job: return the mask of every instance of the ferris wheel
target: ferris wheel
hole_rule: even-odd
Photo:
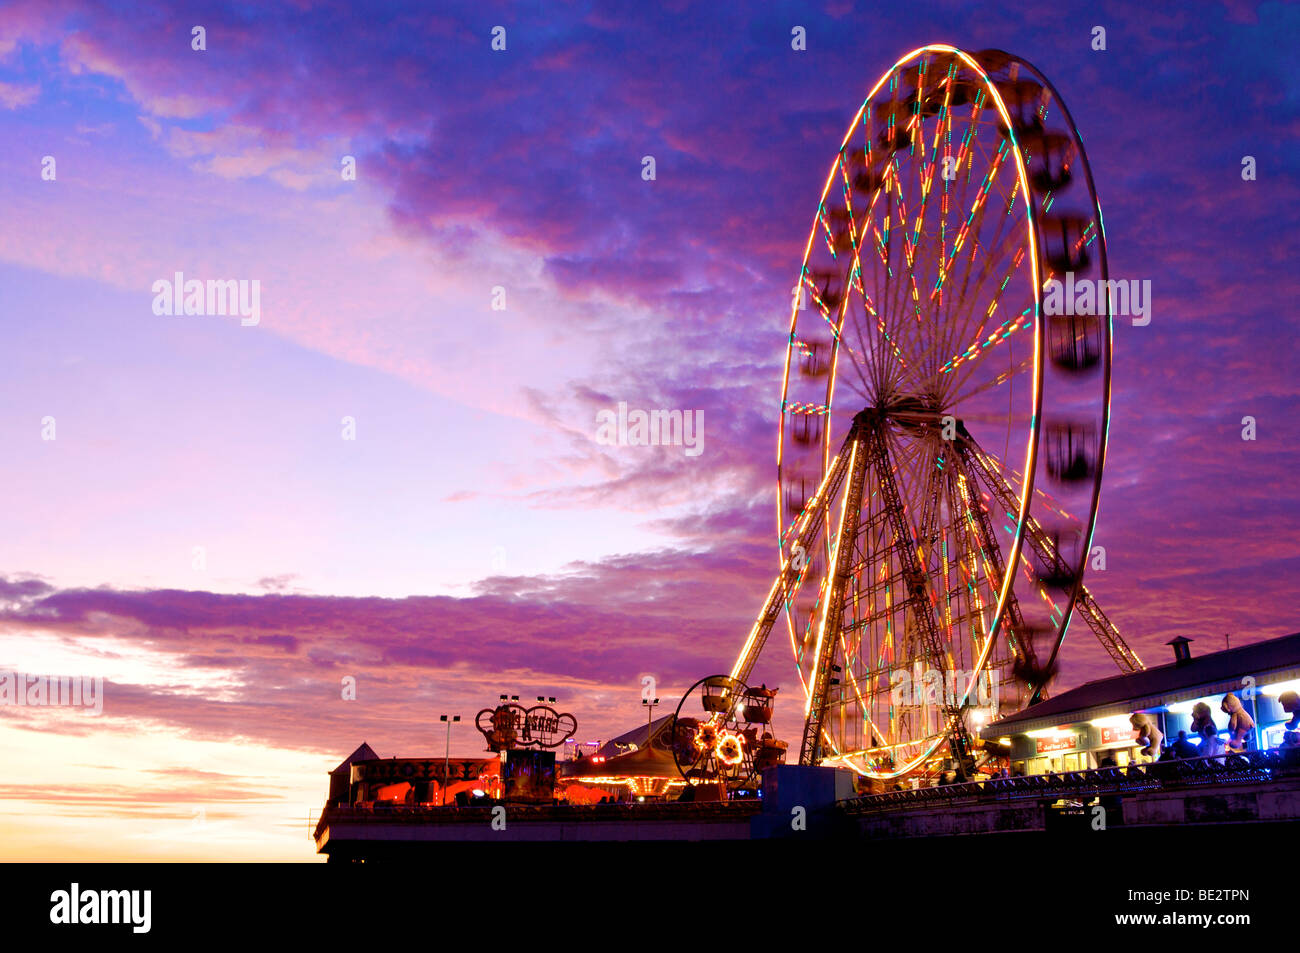
[[[780,572],[730,674],[737,679],[789,677],[791,655],[805,702],[800,763],[840,764],[882,781],[933,768],[942,755],[972,766],[978,726],[1043,697],[1077,607],[1122,670],[1143,667],[1083,587],[1104,468],[1111,382],[1111,307],[1102,217],[1079,133],[1056,89],[1028,62],[1000,51],[969,52],[934,44],[907,53],[872,86],[831,161],[794,290],[778,428],[777,522]],[[1092,307],[1045,307],[1045,289],[1068,278],[1072,286],[1100,288]]]

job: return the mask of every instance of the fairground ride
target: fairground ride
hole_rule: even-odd
[[[880,783],[932,772],[945,763],[968,776],[988,752],[975,740],[979,725],[1041,699],[1057,666],[1072,617],[1081,617],[1122,672],[1143,667],[1084,587],[1104,467],[1111,391],[1112,313],[1102,216],[1080,135],[1056,88],[1029,62],[1001,51],[968,52],[933,44],[907,53],[872,86],[831,161],[794,290],[777,436],[779,573],[728,677],[736,687],[701,724],[739,735],[720,722],[757,680],[776,685],[794,672],[804,695],[799,763],[844,766]],[[1045,290],[1067,280],[1099,289],[1093,307],[1045,308]]]

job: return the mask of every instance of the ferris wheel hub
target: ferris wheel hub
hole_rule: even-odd
[[[920,431],[942,425],[946,409],[939,400],[931,396],[897,395],[867,407],[854,416],[854,424],[860,427],[877,426],[887,422],[910,431]]]

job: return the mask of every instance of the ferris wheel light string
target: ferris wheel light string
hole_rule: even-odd
[[[761,619],[756,621],[733,669],[732,678],[736,677],[743,665],[756,638]],[[785,577],[788,561],[783,557],[781,564],[781,571],[769,592],[768,601],[770,600]],[[828,472],[814,497],[815,502],[825,489],[832,472]],[[801,534],[807,527],[807,523],[813,513],[806,505],[807,514],[800,525]],[[801,585],[803,576],[809,567],[805,566],[801,571],[796,581],[796,589]],[[790,603],[787,597],[785,603],[788,609]],[[839,462],[837,453],[833,464]]]
[[[825,633],[827,615],[822,613],[815,646],[811,671],[816,672],[820,664],[820,656]],[[842,502],[839,526],[837,530],[834,558],[838,560],[840,554],[839,549],[842,542],[843,527],[847,514],[848,494]],[[848,467],[850,474],[853,472],[860,443],[860,439],[854,439],[852,450]],[[812,693],[808,690],[805,706],[805,719],[811,711]],[[830,570],[825,578],[823,585],[834,575],[834,570]]]

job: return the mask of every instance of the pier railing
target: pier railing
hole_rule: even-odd
[[[761,800],[747,799],[724,802],[714,801],[680,802],[668,801],[626,802],[601,804],[533,803],[513,803],[500,800],[487,805],[456,806],[393,804],[377,802],[343,806],[328,806],[321,813],[315,829],[316,836],[331,823],[359,820],[400,824],[490,824],[495,807],[506,806],[510,821],[595,821],[712,820],[735,820],[759,813],[762,807]]]
[[[1300,781],[1300,749],[1252,751],[1200,758],[1180,759],[1039,775],[1001,778],[888,792],[839,801],[840,808],[850,815],[961,801],[1002,800],[1051,797],[1064,798],[1083,798],[1182,789],[1207,785],[1258,783],[1284,779]]]

